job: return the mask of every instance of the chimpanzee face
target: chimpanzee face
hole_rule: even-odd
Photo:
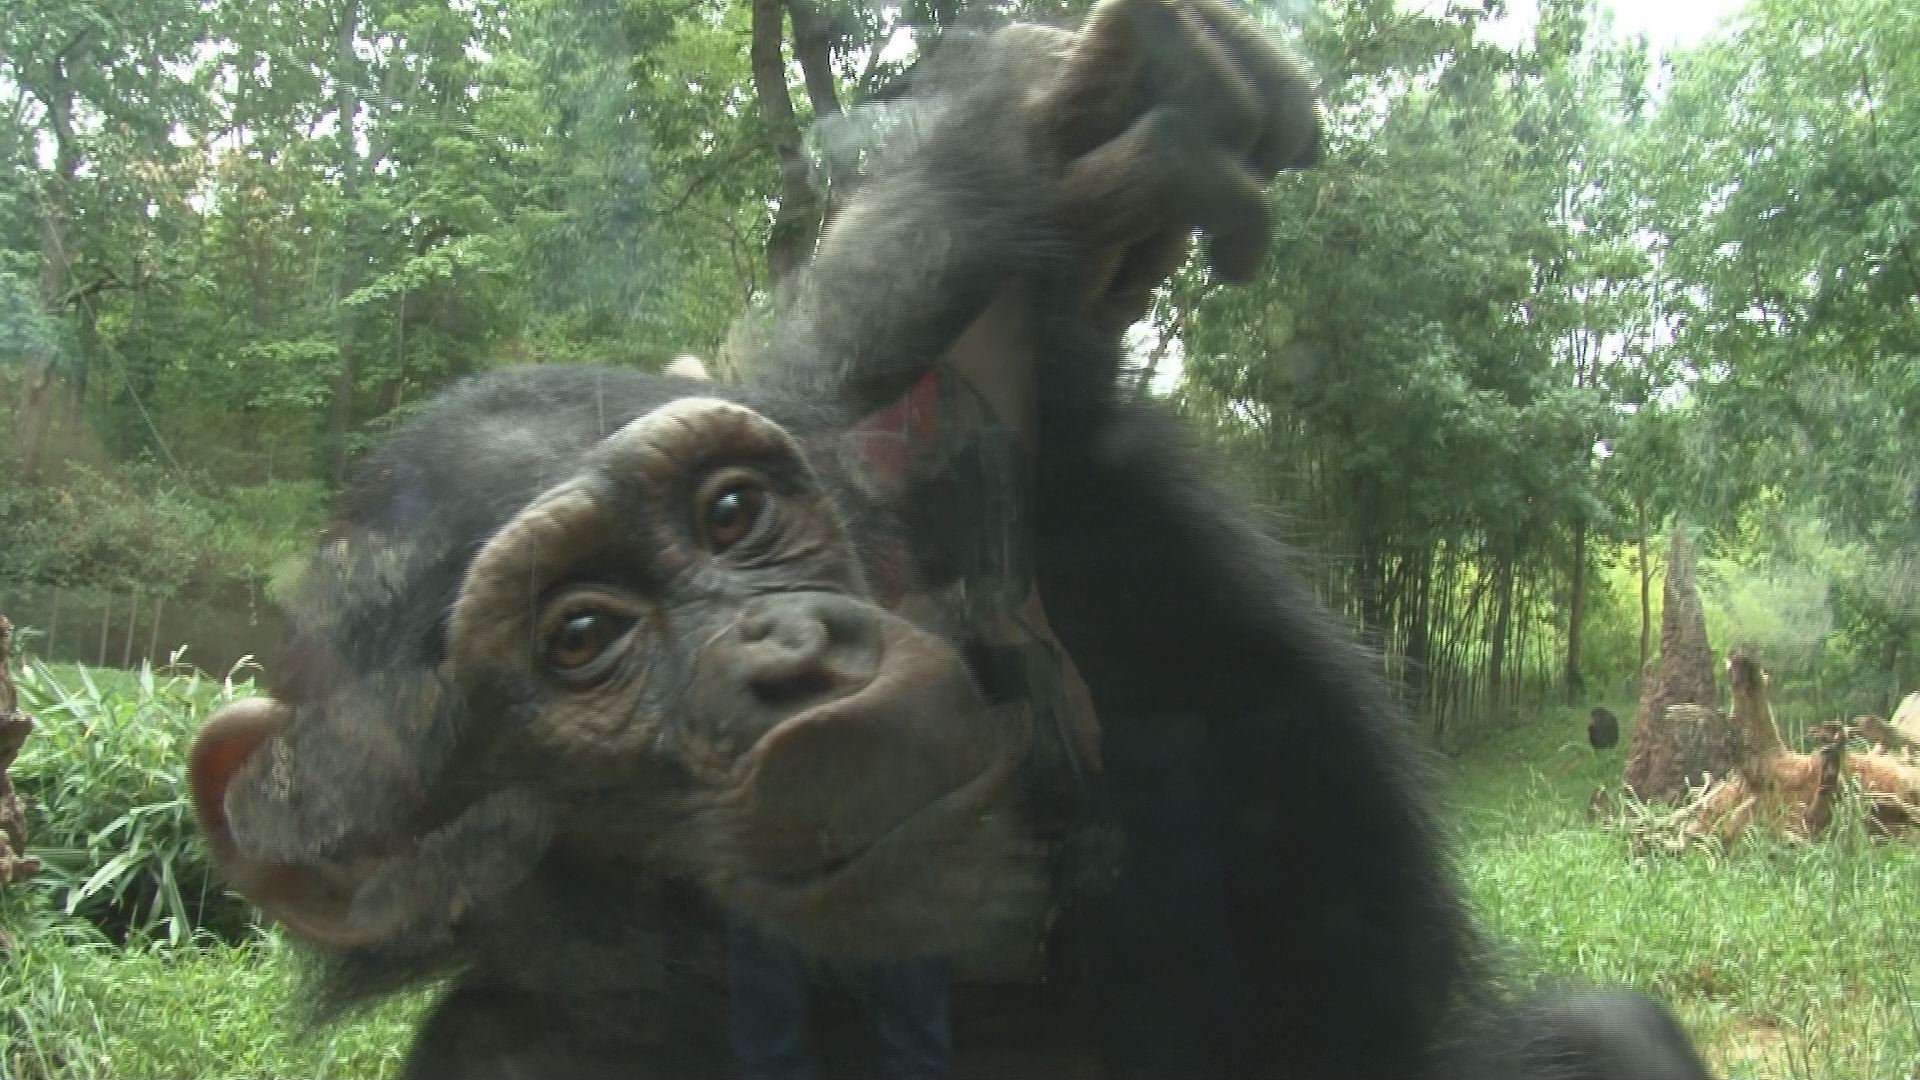
[[[957,941],[1029,912],[1038,895],[1030,847],[1005,823],[1009,781],[1021,734],[984,704],[958,654],[948,643],[870,601],[837,509],[786,430],[747,407],[713,398],[679,398],[643,414],[590,448],[572,477],[535,494],[482,542],[459,576],[439,662],[416,679],[434,688],[381,697],[350,671],[333,692],[297,704],[249,701],[212,720],[195,748],[195,793],[223,864],[264,906],[292,913],[289,924],[323,941],[372,941],[420,919],[407,898],[464,896],[446,883],[423,887],[417,865],[405,871],[406,889],[387,879],[433,843],[460,879],[464,830],[477,829],[472,857],[492,888],[504,887],[500,851],[539,850],[541,837],[698,881],[734,909],[769,922],[797,941],[843,955]],[[451,767],[415,779],[424,787],[412,825],[281,855],[270,832],[250,829],[276,791],[270,747],[317,725],[354,728],[367,740],[409,729],[390,712],[403,699],[458,718]],[[526,832],[521,844],[502,843],[499,830]],[[396,672],[372,681],[393,689]]]

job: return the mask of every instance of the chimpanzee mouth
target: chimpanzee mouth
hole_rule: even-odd
[[[746,786],[758,793],[756,814],[770,835],[786,837],[767,847],[751,877],[803,905],[808,895],[839,888],[842,878],[881,882],[925,865],[929,855],[961,845],[972,826],[967,815],[983,809],[1013,774],[1008,749],[991,726],[975,689],[955,657],[904,621],[888,617],[883,623],[882,661],[871,681],[847,694],[815,702],[775,726],[755,743]]]
[[[807,906],[832,901],[839,895],[881,884],[906,868],[924,864],[932,852],[949,848],[962,841],[1005,786],[1013,773],[1011,760],[995,759],[972,778],[928,802],[884,830],[865,845],[804,870],[755,875],[762,884],[785,895],[781,903]]]

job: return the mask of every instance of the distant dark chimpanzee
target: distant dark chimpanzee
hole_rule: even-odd
[[[1617,716],[1604,706],[1592,708],[1587,733],[1591,747],[1596,750],[1606,750],[1615,747],[1619,740],[1619,722]]]
[[[363,465],[296,605],[290,659],[269,696],[229,706],[196,739],[190,777],[200,819],[230,880],[324,958],[323,1005],[338,1008],[443,974],[453,979],[420,1028],[405,1069],[409,1078],[724,1076],[728,1071],[717,909],[779,936],[825,966],[938,952],[960,968],[954,1031],[961,1074],[1002,1077],[1695,1080],[1707,1074],[1663,1010],[1632,994],[1511,997],[1499,988],[1443,846],[1416,737],[1393,706],[1375,658],[1317,605],[1251,507],[1167,411],[1122,391],[1121,336],[1200,229],[1216,275],[1242,281],[1258,270],[1271,234],[1263,185],[1319,156],[1318,106],[1295,61],[1221,0],[1107,0],[1077,34],[1028,25],[948,39],[864,182],[763,330],[747,388],[620,370],[554,366],[481,377],[427,405]]]

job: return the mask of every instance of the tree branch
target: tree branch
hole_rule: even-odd
[[[111,270],[105,270],[100,277],[84,285],[72,289],[59,299],[59,310],[63,310],[83,302],[93,296],[110,288],[126,288],[126,282]]]
[[[805,86],[815,122],[840,113],[841,107],[837,95],[832,60],[833,49],[845,40],[845,33],[822,17],[813,0],[787,0],[786,6],[793,25],[794,54],[801,67]]]
[[[752,0],[750,63],[756,96],[781,175],[779,206],[767,240],[767,258],[770,276],[777,283],[807,261],[820,217],[818,195],[813,188],[788,87],[782,46],[786,9],[781,0]]]

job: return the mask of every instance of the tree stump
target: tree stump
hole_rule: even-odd
[[[1701,600],[1695,583],[1693,560],[1680,528],[1675,526],[1664,584],[1659,653],[1642,671],[1639,698],[1624,776],[1626,788],[1642,801],[1676,802],[1686,797],[1689,785],[1699,785],[1707,774],[1723,778],[1734,768],[1739,739],[1723,720],[1714,723],[1717,694],[1712,651],[1707,639]],[[1683,711],[1677,718],[1672,712],[1675,705],[1694,705],[1704,712]]]
[[[1861,716],[1854,719],[1852,726],[1871,746],[1891,752],[1911,756],[1920,754],[1920,735],[1912,734],[1878,716]],[[1911,719],[1920,720],[1920,710]],[[1920,699],[1920,695],[1915,695],[1910,701]]]

